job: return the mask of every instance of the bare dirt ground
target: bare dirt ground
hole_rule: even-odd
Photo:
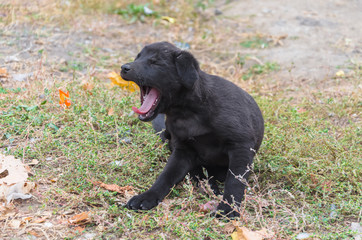
[[[282,46],[259,51],[259,54],[266,59],[280,63],[283,67],[283,71],[279,73],[287,81],[301,81],[306,80],[312,84],[316,82],[325,80],[333,76],[338,66],[348,72],[347,66],[352,62],[360,62],[362,55],[361,44],[362,46],[361,31],[362,25],[361,18],[362,2],[357,0],[339,1],[300,0],[292,1],[249,1],[238,1],[232,6],[225,6],[225,14],[229,16],[235,16],[235,20],[249,18],[251,30],[273,36],[288,35],[287,39]]]
[[[76,77],[81,80],[96,75],[105,79],[108,72],[120,69],[121,64],[132,60],[136,54],[145,44],[157,41],[178,41],[190,43],[190,50],[199,60],[203,69],[208,72],[223,75],[249,91],[258,87],[260,94],[275,94],[281,91],[294,98],[310,96],[314,93],[322,91],[345,95],[361,93],[361,80],[350,82],[348,78],[336,80],[335,73],[342,70],[347,77],[354,70],[354,66],[361,66],[362,58],[362,0],[336,0],[332,1],[318,0],[278,0],[270,1],[244,0],[242,1],[217,1],[209,8],[199,13],[204,21],[200,28],[166,25],[155,26],[138,22],[130,24],[119,16],[111,15],[80,16],[70,23],[61,24],[39,20],[35,17],[30,21],[14,15],[5,8],[0,8],[0,17],[12,18],[10,24],[0,23],[0,68],[6,68],[11,77],[5,80],[0,78],[1,83],[8,86],[34,79],[47,81]],[[264,79],[249,79],[245,82],[239,78],[254,62],[258,63],[275,62],[280,65],[280,70],[271,72]],[[51,209],[40,209],[41,198],[27,202],[19,211],[51,217]],[[261,36],[268,41],[270,47],[245,48],[240,45],[241,40],[255,36]],[[51,239],[67,236],[58,234],[57,226],[50,226],[42,230]],[[40,3],[22,3],[23,8],[35,13],[44,6]],[[234,65],[239,55],[246,55],[250,56],[242,67]],[[78,239],[91,239],[93,235],[85,235]],[[12,233],[6,232],[6,236],[10,238]],[[77,71],[65,71],[65,69],[76,69]],[[0,228],[6,231],[6,225]],[[221,14],[216,15],[215,10]]]
[[[113,16],[98,16],[93,19],[79,19],[76,24],[66,28],[34,22],[31,24],[21,23],[14,19],[14,23],[3,28],[0,43],[0,66],[18,66],[12,68],[15,74],[30,74],[34,72],[39,60],[39,51],[47,51],[47,61],[55,62],[59,65],[73,61],[75,56],[81,63],[86,48],[92,49],[99,48],[104,56],[115,56],[120,55],[118,61],[114,62],[115,68],[123,62],[131,60],[143,45],[155,41],[166,40],[172,42],[179,40],[191,43],[191,51],[197,56],[202,64],[224,63],[227,68],[236,53],[254,55],[262,62],[277,62],[281,67],[280,71],[273,74],[273,78],[286,87],[310,87],[320,90],[327,90],[334,87],[333,78],[338,69],[348,74],[352,65],[361,63],[362,55],[361,20],[362,2],[357,0],[339,1],[301,1],[248,1],[232,1],[228,3],[217,1],[214,6],[201,14],[208,20],[208,24],[212,23],[205,34],[213,35],[213,39],[204,41],[202,45],[193,43],[199,34],[198,29],[188,28],[173,29],[169,31],[163,28],[150,28],[144,24],[128,25]],[[260,34],[267,37],[268,41],[272,42],[273,47],[259,48],[244,48],[239,45],[241,39],[254,34]],[[20,62],[26,66],[35,65],[32,72],[23,72]],[[219,17],[214,17],[214,9],[219,10],[223,13]],[[348,88],[349,83],[338,83]],[[25,80],[20,76],[14,80]],[[216,68],[215,72],[221,71]]]

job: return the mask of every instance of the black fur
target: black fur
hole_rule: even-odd
[[[189,52],[183,51],[166,42],[161,42],[148,45],[140,52],[134,62],[123,65],[121,74],[124,79],[133,81],[142,86],[148,86],[158,89],[162,97],[152,116],[141,120],[150,121],[157,117],[159,122],[163,115],[156,116],[161,113],[166,115],[165,134],[170,140],[172,151],[166,166],[156,181],[149,190],[131,199],[126,205],[131,209],[151,209],[163,200],[173,186],[183,180],[188,173],[196,180],[205,178],[203,168],[208,172],[211,187],[215,193],[219,193],[216,180],[225,181],[223,200],[218,206],[221,214],[233,217],[240,215],[229,206],[233,203],[236,210],[239,206],[244,196],[245,186],[241,178],[247,180],[254,155],[261,145],[264,131],[264,123],[260,109],[252,97],[234,84],[220,77],[208,74],[200,70],[198,62]],[[162,125],[157,126],[162,129]]]

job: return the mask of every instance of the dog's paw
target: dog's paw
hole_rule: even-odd
[[[159,199],[158,195],[154,192],[150,191],[147,191],[139,195],[135,196],[129,200],[126,206],[127,206],[127,208],[134,210],[148,210],[158,205],[158,203],[163,199]]]
[[[240,217],[240,213],[234,210],[231,206],[223,202],[218,205],[217,210],[215,213],[215,217],[220,218],[226,218],[231,219]]]

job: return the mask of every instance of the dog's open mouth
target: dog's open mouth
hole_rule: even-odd
[[[132,107],[132,110],[139,115],[140,120],[147,120],[151,118],[154,114],[156,112],[154,112],[158,105],[160,101],[161,95],[159,91],[155,88],[146,86],[141,86],[140,89],[141,108]]]

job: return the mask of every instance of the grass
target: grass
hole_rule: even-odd
[[[60,215],[62,210],[78,208],[91,210],[99,218],[103,214],[97,225],[108,229],[102,235],[115,234],[120,236],[127,234],[133,238],[141,238],[163,234],[168,237],[197,238],[207,237],[221,239],[227,236],[223,230],[224,223],[219,222],[209,215],[201,212],[198,207],[215,197],[199,193],[187,179],[174,189],[162,205],[151,211],[137,213],[124,208],[125,198],[114,193],[94,186],[89,181],[91,179],[121,186],[132,185],[140,192],[145,190],[152,184],[164,165],[169,152],[154,133],[149,124],[141,123],[131,112],[131,106],[138,104],[137,94],[130,94],[115,88],[109,89],[99,80],[93,79],[94,88],[89,92],[85,91],[77,81],[67,83],[66,88],[70,93],[72,104],[71,108],[64,109],[59,106],[56,93],[61,83],[55,83],[49,90],[39,83],[29,89],[14,92],[10,89],[2,88],[7,92],[0,101],[2,108],[0,118],[2,150],[28,162],[35,158],[41,161],[34,169],[36,173],[32,180],[37,182],[44,178],[57,178],[56,184],[49,186],[44,195],[47,207],[61,206],[58,210]],[[250,181],[250,190],[243,206],[244,210],[241,222],[252,228],[264,227],[272,224],[280,237],[293,236],[296,232],[304,229],[313,232],[321,239],[330,239],[342,236],[350,236],[346,222],[357,221],[361,210],[361,168],[360,154],[361,129],[352,117],[360,111],[360,104],[356,98],[346,98],[330,100],[321,98],[326,103],[318,106],[308,100],[297,106],[290,106],[287,100],[277,97],[256,97],[264,113],[266,128],[265,139],[254,165],[254,173]],[[44,98],[40,99],[34,92],[43,89]],[[131,138],[131,142],[126,144],[121,141],[125,137]],[[337,124],[342,118],[347,118],[342,125]],[[114,109],[114,115],[108,114],[110,108]],[[120,161],[122,166],[114,165],[115,161]],[[337,213],[331,217],[333,210]],[[335,113],[332,118],[330,113]]]
[[[149,123],[140,122],[132,112],[130,107],[139,105],[138,93],[129,93],[116,87],[109,88],[104,74],[120,67],[120,62],[130,60],[132,54],[123,50],[111,55],[101,50],[102,46],[92,45],[84,47],[72,53],[66,63],[52,62],[49,51],[42,67],[38,62],[28,67],[36,73],[37,78],[25,83],[6,84],[6,80],[0,83],[0,151],[21,158],[26,164],[36,158],[40,162],[31,169],[35,173],[30,179],[40,185],[36,193],[38,205],[32,203],[32,208],[52,212],[48,221],[55,223],[66,215],[66,211],[82,212],[91,210],[92,222],[83,230],[88,233],[96,233],[98,238],[151,239],[155,238],[178,239],[230,239],[230,222],[215,219],[209,212],[200,212],[200,206],[217,198],[211,194],[201,193],[187,178],[174,188],[164,201],[154,210],[137,212],[128,210],[124,206],[130,196],[124,196],[93,185],[90,180],[123,186],[133,186],[138,194],[145,191],[154,181],[164,166],[170,152],[154,133]],[[361,138],[360,115],[362,106],[358,91],[346,94],[339,88],[337,92],[311,91],[307,94],[296,91],[292,99],[285,88],[266,92],[263,88],[270,80],[261,78],[280,68],[277,63],[269,62],[254,65],[245,71],[241,71],[246,57],[236,56],[237,62],[227,63],[235,69],[235,76],[214,65],[208,65],[208,51],[198,53],[201,64],[236,82],[243,78],[242,83],[255,98],[263,112],[266,125],[264,141],[255,161],[240,219],[235,223],[256,230],[264,227],[274,232],[276,239],[292,239],[302,232],[310,233],[317,239],[352,239],[354,234],[349,228],[350,222],[361,222]],[[79,0],[51,11],[37,13],[37,21],[50,22],[65,29],[73,18],[104,13],[120,8],[127,9],[127,4],[108,1],[106,5],[102,0],[83,1]],[[202,8],[199,3],[210,5],[213,1],[181,1],[178,6],[188,10],[183,17],[181,13],[171,15],[178,20],[172,29],[165,25],[167,32],[192,26],[196,28],[205,26],[192,9],[196,6]],[[212,32],[213,38],[203,39],[205,28],[201,28],[190,45],[196,44],[207,49],[207,40],[217,46],[218,33]],[[362,75],[360,66],[351,65],[355,73],[334,81],[350,83],[357,87]],[[66,224],[51,235],[55,238],[73,239],[83,234],[70,231]],[[72,103],[71,108],[65,109],[59,105],[58,89],[69,90]],[[174,11],[164,8],[165,1],[154,7],[158,13],[168,14]],[[10,74],[12,69],[25,69],[30,60],[23,65],[6,65]],[[11,24],[11,16],[5,14],[2,18],[3,24]],[[4,227],[4,232],[13,237],[13,229]],[[84,89],[84,80],[94,87]],[[7,5],[1,9],[8,11],[13,6]],[[14,15],[19,16],[19,9],[15,6]],[[187,18],[193,19],[193,24],[182,20]],[[148,2],[138,1],[134,4],[144,5]],[[158,26],[159,34],[163,34],[162,26]],[[134,44],[133,39],[124,49]],[[113,45],[101,43],[112,49]],[[108,34],[106,27],[101,34]],[[57,18],[64,12],[63,19]],[[55,19],[49,18],[52,12]],[[212,57],[216,61],[222,58]],[[121,40],[126,41],[128,36]]]
[[[278,63],[274,62],[267,62],[263,63],[259,62],[261,63],[256,63],[247,68],[242,77],[243,80],[247,80],[259,75],[264,75],[274,71],[278,71],[280,69],[280,65]],[[236,64],[241,65],[239,66],[243,67],[248,59],[253,59],[248,55],[243,56],[239,54],[238,55],[236,60]]]
[[[133,23],[137,21],[145,22],[146,17],[159,17],[159,14],[156,12],[150,9],[152,11],[147,12],[145,9],[149,8],[147,4],[143,5],[142,4],[138,5],[132,3],[128,5],[127,6],[127,7],[114,10],[114,13],[116,13],[123,16],[124,17],[131,23]]]
[[[269,47],[269,43],[266,38],[258,35],[250,37],[249,38],[244,40],[240,43],[240,47],[241,46],[245,48],[256,48],[263,49]]]

